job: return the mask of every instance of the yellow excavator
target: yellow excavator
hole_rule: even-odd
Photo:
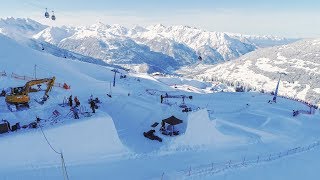
[[[47,88],[41,102],[43,103],[47,100],[49,96],[48,94],[51,90],[53,86],[55,81],[55,77],[51,77],[53,78],[48,78],[32,80],[27,82],[25,85],[26,86],[11,88],[11,93],[7,95],[5,99],[7,103],[10,110],[12,111],[16,111],[16,109],[22,106],[30,108],[29,107],[29,100],[30,102],[29,92],[35,92],[30,88],[35,85],[39,85],[43,83],[47,83]]]

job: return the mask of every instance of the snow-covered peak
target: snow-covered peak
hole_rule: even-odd
[[[148,31],[146,28],[138,25],[133,26],[131,29],[129,29],[127,33],[128,35],[129,36],[133,36],[139,34],[137,33],[142,33]]]
[[[113,39],[116,36],[123,36],[127,35],[129,30],[125,27],[118,24],[111,25],[107,25],[101,22],[99,22],[88,26],[76,28],[76,32],[75,32],[73,37],[72,38],[76,39],[80,39],[90,37],[101,39],[106,39],[104,38],[111,39],[109,38]]]
[[[125,27],[118,24],[113,24],[115,25],[112,25],[109,31],[111,33],[118,36],[122,36],[127,35],[128,31],[129,31],[128,28]]]
[[[47,27],[47,26],[41,24],[31,19],[27,18],[15,18],[11,17],[9,18],[4,18],[6,19],[1,18],[0,21],[0,28],[2,29],[1,32],[6,35],[11,36],[17,36],[15,35],[24,36],[31,36],[41,31]]]
[[[86,28],[92,30],[96,30],[96,31],[108,29],[112,26],[108,25],[107,25],[99,21],[100,22],[98,22],[84,28]]]
[[[74,34],[75,30],[73,28],[61,27],[49,27],[45,29],[37,34],[33,36],[33,38],[50,43],[56,45],[61,41],[66,38],[69,37]]]
[[[148,30],[144,27],[137,25],[134,26],[130,29],[138,32],[144,32]]]
[[[10,17],[6,18],[0,18],[0,24],[2,25],[4,24],[13,26],[14,25],[22,27],[27,27],[27,25],[30,30],[36,30],[41,29],[48,26],[46,26],[41,24],[29,18],[16,18]]]
[[[146,28],[146,29],[151,30],[162,30],[166,28],[167,27],[162,24],[154,24],[156,25],[151,25],[147,27]]]

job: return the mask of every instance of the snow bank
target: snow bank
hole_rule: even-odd
[[[123,146],[119,138],[111,117],[103,116],[105,117],[99,117],[91,118],[87,120],[61,126],[49,129],[43,128],[43,130],[52,146],[58,151],[62,151],[68,164],[72,163],[79,163],[91,161],[96,161],[111,156],[118,156],[129,153],[128,152],[127,148]],[[0,156],[1,161],[6,163],[1,164],[0,167],[22,166],[26,167],[31,166],[34,164],[41,165],[49,165],[58,164],[60,161],[59,155],[53,152],[50,148],[42,134],[40,129],[15,135],[8,136],[0,142],[1,151]]]
[[[191,113],[188,117],[188,123],[187,128],[185,133],[179,136],[178,136],[172,141],[171,146],[173,148],[186,147],[198,147],[207,145],[211,145],[218,146],[216,145],[226,144],[236,140],[235,138],[222,134],[221,132],[217,130],[215,122],[210,120],[206,109]]]

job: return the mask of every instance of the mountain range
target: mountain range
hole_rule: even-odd
[[[44,47],[44,51],[57,56],[64,57],[68,54],[76,53],[71,57],[81,56],[83,61],[105,63],[118,65],[139,71],[152,72],[161,72],[170,73],[184,66],[198,64],[198,57],[202,56],[202,63],[209,64],[214,64],[235,59],[247,53],[260,48],[278,45],[287,44],[297,40],[268,36],[254,36],[231,33],[219,32],[213,32],[187,26],[166,26],[159,24],[145,27],[137,26],[130,28],[118,25],[107,25],[99,22],[89,26],[79,27],[70,27],[66,26],[58,27],[50,27],[39,23],[30,19],[12,18],[0,19],[0,33],[4,34],[12,38],[27,41],[32,40],[32,47]],[[50,51],[45,47],[50,47]]]

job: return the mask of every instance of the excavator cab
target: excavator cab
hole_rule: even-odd
[[[55,78],[56,77],[51,77],[53,78],[48,78],[42,79],[32,80],[26,83],[25,86],[21,87],[17,87],[11,88],[11,93],[6,95],[6,100],[8,107],[10,111],[15,111],[16,109],[20,109],[21,107],[25,107],[29,108],[30,97],[28,96],[29,92],[36,92],[34,91],[30,91],[31,87],[34,85],[42,84],[43,83],[47,83],[47,88],[43,97],[40,104],[47,100],[49,96],[48,93],[52,88],[54,84]]]
[[[15,88],[11,88],[11,93],[7,95],[6,96],[6,101],[8,104],[21,105],[29,107],[28,103],[30,100],[29,96],[24,93],[25,91],[24,87],[13,87]]]
[[[15,87],[11,89],[11,94],[18,95],[22,94],[23,90],[24,92],[24,87]]]

